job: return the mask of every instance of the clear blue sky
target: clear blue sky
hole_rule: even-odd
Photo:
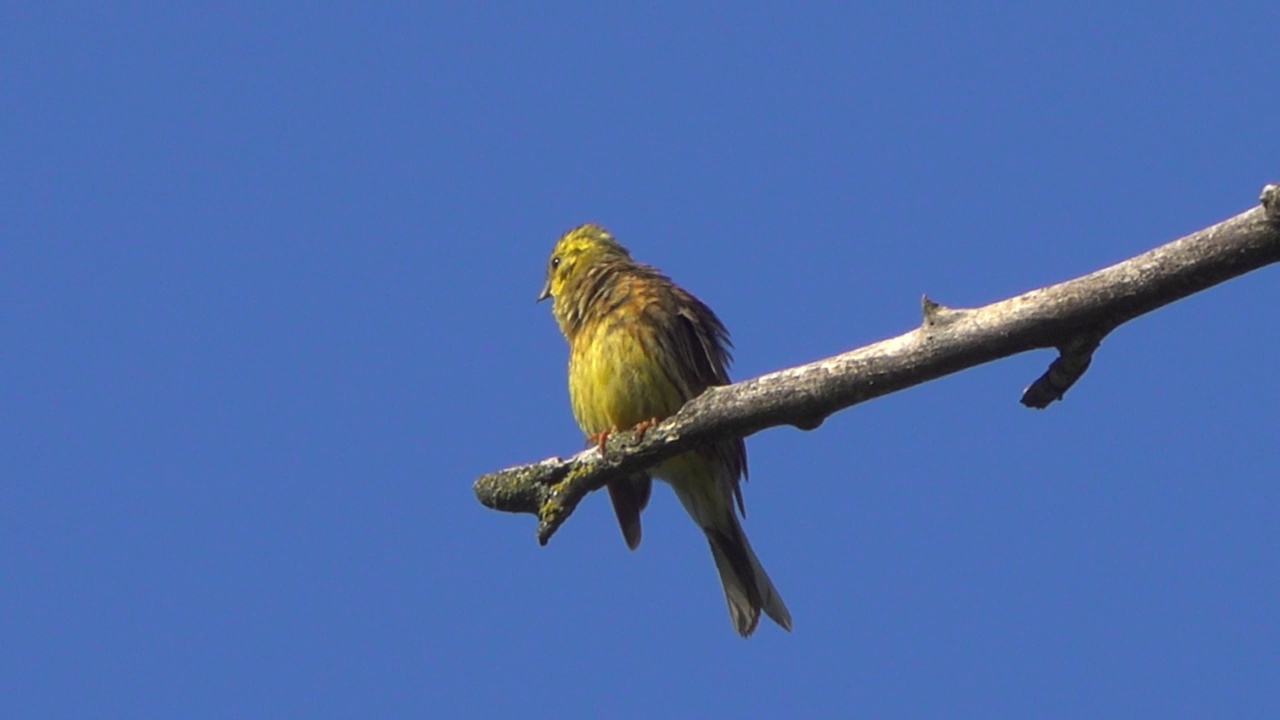
[[[719,5],[654,4],[628,11],[587,3],[492,8],[424,3],[345,10],[259,3],[195,6],[8,4],[0,13],[0,699],[0,717],[24,718],[657,717],[1280,717],[1280,617],[1279,268],[1266,269],[1140,319],[1108,338],[1090,373],[1063,403],[1041,413],[1021,408],[1017,395],[1053,358],[1047,351],[985,366],[843,412],[812,433],[779,428],[751,437],[746,529],[796,619],[791,635],[767,623],[747,642],[733,634],[706,545],[666,487],[657,488],[640,551],[627,552],[603,496],[591,497],[547,548],[535,544],[533,519],[482,509],[470,487],[480,473],[581,448],[564,389],[565,346],[545,306],[534,304],[550,245],[565,228],[593,219],[713,306],[734,334],[739,379],[822,357],[911,329],[922,293],[954,306],[983,304],[1112,263],[1251,207],[1262,184],[1280,179],[1280,4],[1070,3]]]

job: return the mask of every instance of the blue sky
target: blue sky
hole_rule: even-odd
[[[1265,269],[1137,320],[1108,338],[1083,382],[1050,411],[1026,411],[1016,398],[1053,355],[1023,355],[856,407],[808,434],[784,427],[751,437],[746,530],[796,619],[791,635],[765,623],[749,642],[733,634],[706,545],[667,488],[657,488],[640,550],[626,551],[604,497],[591,497],[547,548],[533,541],[534,519],[484,510],[470,491],[478,474],[580,448],[564,385],[565,345],[537,293],[549,247],[567,227],[593,219],[714,307],[734,334],[737,379],[834,354],[912,328],[923,292],[948,305],[978,305],[1091,271],[1242,211],[1280,171],[1275,2],[1089,4],[650,4],[642,8],[565,3],[495,7],[412,3],[346,10],[283,4],[7,5],[0,12],[0,620],[0,714],[6,718],[163,717],[1277,717],[1280,713],[1280,447],[1277,443],[1277,268]]]

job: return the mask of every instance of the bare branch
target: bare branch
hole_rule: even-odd
[[[817,428],[832,412],[974,366],[1030,350],[1057,347],[1061,355],[1023,394],[1022,403],[1041,408],[1060,398],[1083,375],[1103,337],[1131,319],[1222,282],[1280,260],[1280,185],[1267,185],[1259,206],[1208,228],[1094,273],[978,308],[953,310],[924,297],[922,326],[910,332],[833,357],[712,389],[683,406],[680,412],[648,431],[640,442],[632,431],[611,434],[603,454],[592,448],[567,459],[553,458],[484,475],[473,485],[478,499],[490,508],[539,516],[538,540],[544,545],[587,493],[603,487],[608,480],[652,466],[700,443],[727,436],[746,436],[772,426],[788,424],[804,429]]]

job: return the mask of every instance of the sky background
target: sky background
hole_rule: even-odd
[[[485,510],[470,489],[479,474],[581,448],[565,390],[566,349],[546,306],[534,304],[550,247],[565,228],[593,219],[711,305],[734,334],[737,379],[820,358],[912,329],[923,293],[952,306],[980,305],[1108,265],[1252,207],[1263,183],[1280,180],[1279,3],[1234,3],[731,4],[395,4],[327,11],[288,3],[151,4],[5,3],[0,11],[0,709],[3,718],[896,717],[981,718],[1280,717],[1280,446],[1277,436],[1280,268],[1267,268],[1136,320],[1112,335],[1067,401],[1034,413],[1016,399],[1054,356],[1044,351],[981,367],[841,412],[813,433],[777,428],[751,437],[746,530],[796,619],[790,635],[767,622],[746,642],[733,633],[706,543],[665,486],[656,488],[640,550],[627,552],[603,495],[590,498],[545,549],[534,542],[535,519]]]

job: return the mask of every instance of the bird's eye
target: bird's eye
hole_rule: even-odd
[[[557,256],[551,259],[551,266],[553,269],[558,268],[561,262],[561,258]]]

